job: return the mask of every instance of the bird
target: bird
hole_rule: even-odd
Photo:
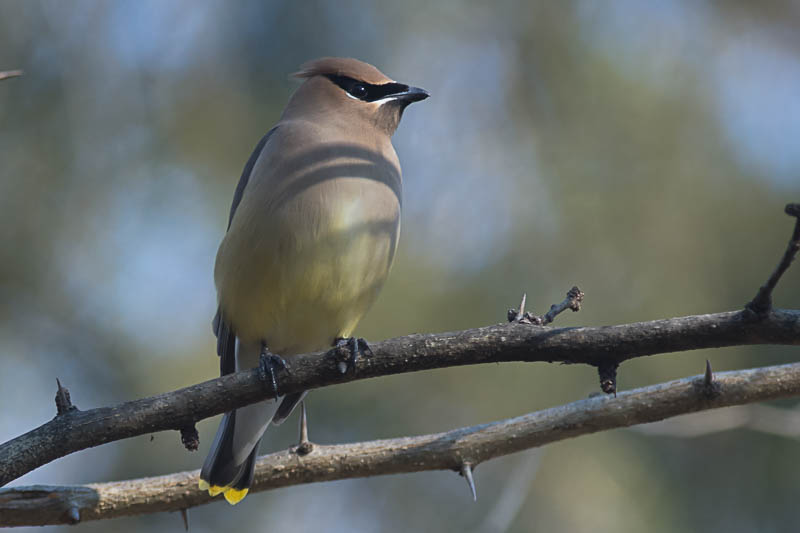
[[[269,377],[277,394],[276,376],[293,356],[343,344],[351,350],[351,362],[368,347],[363,340],[351,337],[356,325],[374,302],[389,273],[398,244],[402,201],[402,169],[391,139],[408,105],[430,97],[426,90],[395,81],[370,64],[351,58],[325,57],[304,63],[294,76],[302,81],[288,102],[277,123],[263,136],[245,165],[233,197],[226,233],[217,252],[214,273],[218,307],[212,325],[216,336],[221,375],[257,366]],[[280,424],[305,397],[305,391],[267,400],[225,413],[200,473],[199,487],[213,497],[221,493],[232,506],[243,499],[251,486],[259,443],[269,424]]]

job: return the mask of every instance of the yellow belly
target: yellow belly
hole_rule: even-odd
[[[375,194],[386,192],[371,188],[389,188],[378,182],[366,182],[357,178],[338,178],[335,188],[330,183],[311,187],[271,214],[255,212],[238,214],[253,217],[247,231],[230,232],[219,249],[215,273],[221,310],[242,340],[264,340],[272,352],[289,355],[327,348],[337,337],[350,337],[357,323],[374,301],[390,270],[399,232],[399,203],[393,194],[377,194],[386,209],[375,209]],[[323,192],[313,187],[327,187]]]

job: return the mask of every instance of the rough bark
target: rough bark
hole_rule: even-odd
[[[539,361],[589,364],[599,366],[621,362],[634,357],[694,349],[753,344],[800,345],[800,310],[773,310],[761,315],[746,310],[603,327],[553,328],[513,323],[449,333],[408,335],[372,345],[373,356],[360,358],[354,369],[342,375],[337,364],[349,355],[345,348],[292,357],[288,371],[279,373],[279,395],[362,379],[452,366],[513,361]],[[225,376],[175,391],[114,406],[87,410],[69,410],[31,431],[0,445],[0,487],[26,473],[53,460],[76,451],[117,440],[164,430],[185,430],[198,421],[274,395],[270,385],[265,383],[256,369]]]
[[[285,451],[261,457],[258,462],[252,492],[256,492],[304,483],[431,470],[451,470],[459,472],[466,463],[473,469],[482,462],[492,458],[566,439],[605,430],[660,420],[682,414],[785,397],[800,395],[800,363],[716,374],[710,382],[702,375],[620,393],[617,397],[602,395],[507,420],[428,435],[340,445],[314,445],[312,451],[306,455]],[[208,493],[197,488],[198,470],[163,476],[81,486],[36,486],[0,489],[0,526],[41,525],[70,523],[148,513],[182,510],[212,501]]]
[[[772,309],[772,292],[800,250],[800,204],[787,204],[785,212],[796,219],[792,237],[776,269],[743,311],[701,315],[606,327],[562,328],[532,327],[547,323],[565,309],[578,310],[584,294],[575,286],[564,301],[541,318],[524,311],[524,296],[519,310],[509,310],[509,324],[451,333],[406,336],[373,345],[373,357],[361,359],[347,374],[338,370],[350,355],[344,348],[293,357],[291,370],[284,374],[276,391],[258,369],[232,374],[184,389],[107,408],[80,411],[71,404],[69,392],[58,383],[56,419],[0,446],[0,486],[65,454],[115,440],[167,429],[179,429],[184,445],[191,449],[198,445],[194,422],[265,398],[360,379],[451,366],[510,361],[539,361],[589,364],[598,368],[602,390],[615,394],[574,403],[508,420],[431,435],[336,446],[300,446],[304,453],[284,452],[260,458],[252,491],[258,491],[300,483],[434,469],[453,469],[466,477],[474,497],[473,468],[487,459],[575,436],[662,419],[684,413],[784,397],[800,395],[800,363],[713,375],[707,360],[703,376],[616,394],[616,374],[619,363],[635,357],[687,350],[754,344],[800,345],[800,311]],[[0,525],[44,525],[171,510],[182,510],[211,501],[208,495],[194,487],[197,471],[144,479],[71,487],[38,486],[0,489]]]

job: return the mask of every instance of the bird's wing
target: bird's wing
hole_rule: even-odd
[[[240,203],[256,162],[264,149],[268,141],[277,129],[277,125],[266,133],[259,142],[248,160],[244,168],[238,184],[235,190],[229,217],[228,229],[229,229],[237,208]]]
[[[217,353],[220,357],[220,369],[221,375],[235,372],[235,352],[236,336],[235,332],[225,320],[219,307],[212,322],[212,329],[217,338]],[[230,210],[228,228],[229,229],[237,208],[240,203],[256,162],[273,134],[276,130],[277,126],[269,130],[258,143],[246,164],[236,188]]]
[[[298,393],[293,393],[285,395],[273,417],[271,423],[274,425],[278,425],[282,424],[284,420],[290,416],[294,409],[305,397],[308,391],[303,391]]]
[[[212,323],[212,328],[217,339],[217,353],[220,358],[220,374],[225,375],[235,372],[235,355],[236,337],[235,333],[221,315],[221,311],[219,307]]]

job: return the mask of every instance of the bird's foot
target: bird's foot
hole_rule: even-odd
[[[373,354],[366,340],[362,338],[348,337],[350,338],[337,338],[334,342],[334,348],[337,349],[345,346],[349,352],[349,356],[347,360],[338,362],[338,369],[343,374],[347,373],[349,368],[355,369],[355,365],[360,356],[371,357]]]
[[[288,372],[288,368],[284,359],[277,355],[270,352],[266,345],[262,343],[262,349],[259,360],[259,374],[261,379],[265,384],[268,380],[271,384],[272,390],[276,397],[278,392],[277,379],[277,370],[284,370]]]

